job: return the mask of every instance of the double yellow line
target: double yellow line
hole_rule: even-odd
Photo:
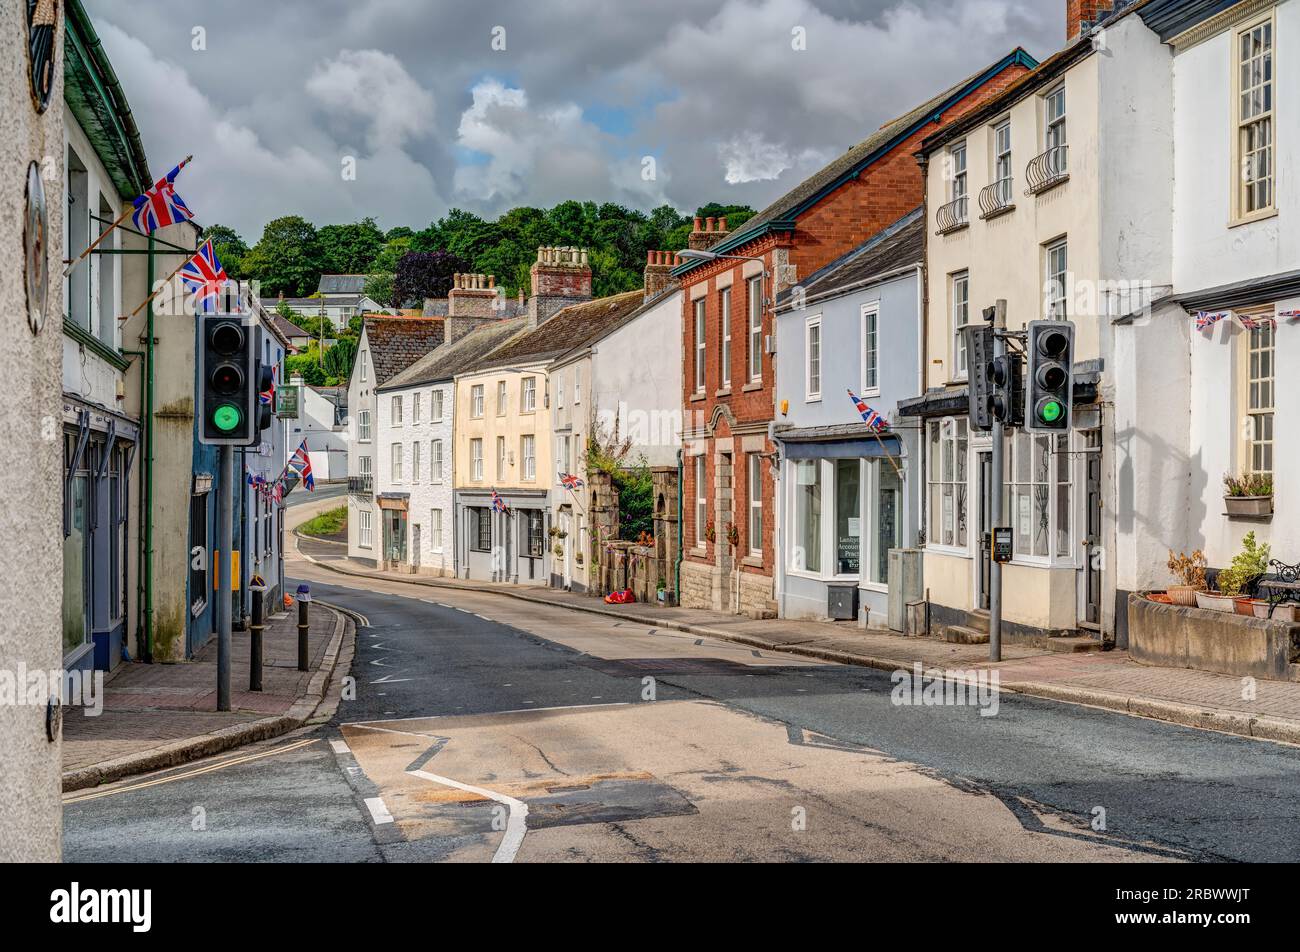
[[[204,766],[185,772],[116,788],[96,791],[63,799],[64,805],[71,804],[134,791],[180,780],[187,779],[270,756],[289,752],[317,742],[322,738],[310,738],[267,750],[234,758]]]

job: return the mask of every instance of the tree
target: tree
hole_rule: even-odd
[[[204,229],[203,238],[212,241],[218,259],[231,279],[246,277],[243,271],[245,257],[249,251],[247,245],[234,229],[224,225],[214,224]]]
[[[335,381],[341,382],[349,377],[357,349],[357,344],[355,339],[347,337],[341,337],[336,344],[325,352],[323,360],[324,370],[328,377]]]
[[[326,273],[345,274],[360,274],[368,272],[385,243],[385,237],[372,217],[368,217],[359,222],[340,225],[326,225],[320,228],[318,234],[323,266]]]
[[[317,354],[313,348],[306,353],[297,354],[287,357],[285,361],[286,372],[290,377],[301,374],[306,384],[314,386],[326,386],[326,372],[319,366]]]
[[[323,264],[318,235],[313,225],[299,216],[288,216],[272,220],[265,226],[262,237],[242,260],[249,277],[258,279],[261,283],[263,296],[271,296],[281,293],[291,296],[303,296],[317,289]]]
[[[452,285],[453,274],[460,272],[468,272],[473,269],[470,261],[447,251],[410,252],[401,259],[395,277],[394,299],[399,306],[417,307],[425,298],[445,298]]]
[[[373,273],[368,276],[363,289],[363,293],[374,301],[389,308],[393,306],[395,282],[395,273],[385,271]]]
[[[400,236],[388,240],[376,256],[368,269],[370,273],[395,273],[402,257],[412,250],[416,250],[413,246],[414,241],[412,236]]]

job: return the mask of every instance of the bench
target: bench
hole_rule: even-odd
[[[1269,564],[1274,571],[1259,578],[1255,584],[1256,594],[1263,594],[1269,605],[1268,617],[1271,618],[1277,606],[1289,601],[1300,603],[1300,564],[1292,566],[1274,558]]]

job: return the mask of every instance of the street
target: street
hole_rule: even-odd
[[[310,582],[315,598],[359,614],[354,700],[343,699],[329,723],[185,766],[65,796],[64,857],[84,861],[715,861],[828,860],[1157,861],[1292,860],[1300,855],[1300,810],[1292,794],[1300,774],[1300,750],[1006,693],[991,718],[972,706],[896,706],[889,672],[772,656],[747,647],[494,595],[345,577],[302,561],[291,561],[289,573]]]

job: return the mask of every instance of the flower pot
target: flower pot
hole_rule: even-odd
[[[1195,586],[1183,585],[1174,585],[1168,587],[1167,594],[1172,604],[1183,606],[1192,607],[1197,605],[1196,595],[1198,590]]]
[[[1229,613],[1234,611],[1234,601],[1236,596],[1228,596],[1199,590],[1196,594],[1196,603],[1199,608],[1207,610]]]
[[[1273,496],[1224,496],[1225,513],[1230,516],[1258,517],[1271,515],[1273,511]]]
[[[1163,604],[1173,604],[1171,597],[1167,593],[1161,592],[1151,592],[1146,594],[1146,598],[1151,601]]]
[[[1278,621],[1293,622],[1297,620],[1296,611],[1298,607],[1296,603],[1286,602],[1277,605],[1273,612],[1271,618]],[[1255,599],[1253,607],[1255,618],[1269,619],[1269,602],[1265,599]]]
[[[1248,597],[1238,597],[1234,599],[1234,609],[1236,614],[1250,617],[1254,617],[1254,605],[1255,599]]]

